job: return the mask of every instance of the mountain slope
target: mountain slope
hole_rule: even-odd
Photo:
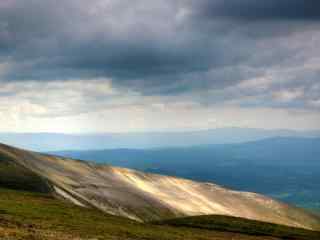
[[[243,219],[239,219],[226,222],[223,217],[215,216],[212,221],[212,216],[208,216],[210,223],[209,227],[204,217],[195,217],[191,219],[176,219],[161,224],[147,223],[141,223],[120,217],[105,214],[95,209],[87,209],[75,206],[73,204],[55,199],[47,194],[42,194],[31,192],[9,190],[0,188],[0,240],[91,240],[96,239],[102,240],[106,239],[115,240],[195,240],[277,240],[285,239],[298,240],[316,240],[320,239],[320,232],[311,231],[277,225],[275,226],[278,231],[272,231],[267,223],[259,222],[250,225],[250,229],[246,229],[242,226],[247,226],[247,220]]]
[[[122,216],[140,221],[160,220],[168,218],[212,214],[227,215],[311,229],[319,229],[320,224],[318,218],[299,209],[278,202],[264,196],[252,193],[231,191],[214,184],[197,182],[173,177],[149,174],[122,168],[118,168],[62,158],[25,151],[4,145],[0,145],[0,159],[20,166],[29,170],[47,183],[53,194],[79,205],[87,207],[94,207],[110,214]]]
[[[126,149],[70,151],[55,152],[52,154],[71,158],[91,161],[148,172],[166,175],[172,175],[193,180],[217,183],[237,190],[257,192],[269,196],[274,197],[281,201],[288,203],[315,210],[320,210],[320,191],[319,187],[320,179],[320,138],[298,138],[294,137],[286,138],[282,137],[238,144],[226,144],[173,148],[149,149]]]

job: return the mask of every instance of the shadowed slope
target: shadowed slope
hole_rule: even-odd
[[[278,202],[264,196],[252,193],[232,191],[210,183],[202,183],[173,177],[149,174],[127,169],[112,167],[67,159],[20,150],[3,145],[0,148],[0,157],[9,158],[42,177],[47,179],[55,193],[68,200],[78,205],[97,208],[107,213],[126,217],[140,221],[157,220],[176,217],[212,214],[227,215],[287,225],[312,229],[318,229],[320,225],[318,218],[299,209]]]
[[[52,190],[50,186],[46,180],[23,166],[15,162],[13,158],[9,155],[0,155],[0,187],[8,188],[11,189],[31,191],[42,193],[50,193]]]
[[[294,239],[313,240],[320,239],[320,232],[315,231],[311,231],[300,228],[294,228],[270,223],[262,222],[227,216],[215,215],[208,215],[204,216],[198,216],[175,219],[172,219],[160,222],[154,224],[180,227],[184,227],[207,230],[224,231],[241,233],[245,233],[250,235],[261,236],[269,236],[278,237],[282,239]]]

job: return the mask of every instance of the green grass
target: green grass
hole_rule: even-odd
[[[154,224],[143,224],[123,218],[104,214],[94,209],[81,208],[65,202],[56,199],[46,194],[12,190],[0,188],[0,239],[17,240],[50,240],[57,239],[61,240],[78,239],[96,239],[100,240],[104,239],[131,240],[136,239],[149,240],[153,239],[160,240],[220,240],[224,239],[245,240],[285,239],[318,240],[320,239],[319,233],[299,229],[289,228],[282,226],[236,218],[224,217],[220,216],[196,217],[170,220],[160,223]],[[279,236],[275,238],[264,237],[267,235]]]
[[[106,239],[129,240],[137,239],[148,240],[154,239],[157,240],[220,240],[224,239],[245,240],[249,239],[256,240],[267,239],[263,238],[250,237],[246,235],[216,231],[197,229],[182,227],[165,226],[139,223],[123,218],[104,214],[96,210],[81,208],[73,205],[53,198],[45,194],[27,192],[4,189],[0,189],[0,239],[17,240],[50,240],[57,239],[61,240],[78,239],[95,239],[99,240]]]
[[[214,215],[208,216],[201,216],[181,218],[177,219],[173,219],[157,223],[157,224],[180,227],[191,227],[200,229],[213,230],[220,230],[233,232],[244,233],[251,235],[262,236],[270,236],[278,237],[282,239],[316,240],[320,240],[320,232],[310,231],[304,229],[288,227],[286,226],[269,223],[262,222],[240,218],[226,216]]]

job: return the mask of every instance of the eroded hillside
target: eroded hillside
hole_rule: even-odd
[[[53,194],[84,207],[93,207],[110,214],[121,216],[140,221],[147,221],[178,217],[213,214],[233,216],[305,228],[312,229],[320,229],[319,219],[303,210],[280,203],[272,199],[253,193],[232,191],[210,183],[203,183],[172,177],[144,173],[132,170],[101,165],[35,153],[0,145],[0,152],[1,158],[27,169],[47,183]]]

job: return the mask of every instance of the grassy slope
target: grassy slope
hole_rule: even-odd
[[[244,233],[252,235],[263,236],[271,236],[278,237],[282,239],[316,240],[320,239],[320,232],[311,231],[303,229],[289,227],[270,223],[266,223],[252,220],[248,220],[240,218],[225,216],[213,215],[208,216],[202,216],[190,217],[168,220],[162,222],[158,222],[157,224],[164,225],[180,227],[191,227],[199,229],[214,230],[220,230],[233,232]]]
[[[146,240],[150,239],[163,240],[221,240],[225,239],[244,240],[249,240],[278,239],[243,235],[242,234],[189,228],[184,227],[180,228],[175,227],[146,224],[142,224],[118,217],[103,214],[93,209],[84,209],[55,199],[45,194],[16,191],[14,190],[0,189],[0,239],[18,240],[50,240],[57,239],[61,240],[80,239],[112,239],[125,240],[142,239]]]

